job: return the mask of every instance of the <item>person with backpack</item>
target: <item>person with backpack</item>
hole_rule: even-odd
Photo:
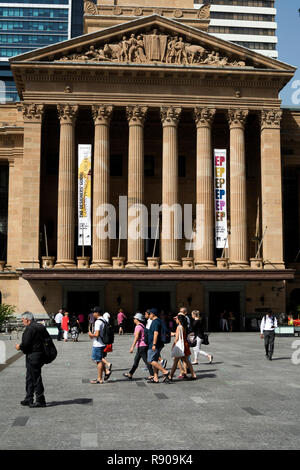
[[[134,319],[135,328],[134,333],[134,340],[129,352],[133,353],[135,346],[136,348],[136,353],[133,365],[131,369],[128,373],[124,373],[123,375],[130,380],[132,380],[133,375],[137,369],[140,361],[142,358],[148,370],[150,375],[148,378],[149,380],[153,379],[154,375],[153,369],[151,365],[147,361],[147,356],[148,346],[145,340],[145,317],[139,312],[135,314]]]
[[[276,317],[273,314],[271,310],[269,310],[265,316],[263,318],[260,325],[260,335],[262,339],[264,339],[265,350],[266,354],[266,359],[272,360],[273,352],[274,352],[275,332],[275,328],[277,328],[278,324]]]
[[[151,323],[149,330],[147,332],[148,348],[147,357],[147,361],[153,368],[154,374],[153,378],[148,381],[150,383],[159,383],[158,372],[161,371],[163,375],[163,381],[168,383],[168,371],[163,367],[159,361],[161,355],[161,351],[164,346],[162,339],[162,326],[161,321],[158,317],[157,309],[151,308],[149,312]]]
[[[31,408],[37,408],[46,407],[46,403],[41,371],[44,364],[51,362],[56,357],[57,351],[45,327],[35,322],[33,314],[31,312],[25,311],[21,316],[23,324],[25,327],[22,337],[21,344],[16,344],[16,349],[23,352],[26,356],[26,396],[24,400],[19,403],[23,406],[28,406]],[[52,359],[46,355],[49,349],[45,350],[45,340],[51,348]],[[34,393],[36,397],[36,401],[34,404]]]
[[[105,373],[105,358],[107,354],[104,350],[108,344],[113,344],[114,340],[113,330],[110,324],[106,322],[103,318],[103,313],[99,307],[95,307],[94,310],[95,323],[94,328],[94,333],[88,332],[90,338],[93,339],[92,360],[96,362],[98,374],[97,379],[89,381],[92,384],[103,384],[103,374],[103,372],[105,376],[109,375]],[[106,376],[104,379],[108,380]]]

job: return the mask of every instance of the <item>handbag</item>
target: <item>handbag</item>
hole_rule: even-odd
[[[188,334],[187,339],[189,346],[193,348],[194,347],[197,345],[197,339],[194,332],[192,332]]]
[[[184,342],[182,328],[180,325],[180,328],[179,337],[177,341],[174,345],[171,352],[171,356],[174,358],[180,358],[185,356],[184,351]]]

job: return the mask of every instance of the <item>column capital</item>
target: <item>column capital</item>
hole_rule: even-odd
[[[111,105],[92,105],[92,113],[95,125],[101,125],[99,124],[105,125],[109,125],[110,123],[113,111],[113,106]]]
[[[57,107],[58,112],[61,125],[62,124],[73,124],[75,121],[78,110],[78,105],[62,104],[58,104]]]
[[[132,106],[130,105],[126,107],[127,118],[129,125],[139,125],[137,124],[143,125],[148,111],[148,106],[140,105],[136,105]]]
[[[213,122],[216,111],[216,109],[215,108],[211,108],[205,107],[204,108],[196,107],[194,110],[194,117],[197,127],[211,127],[212,122]]]
[[[167,106],[162,106],[161,109],[161,120],[163,125],[166,126],[177,126],[179,121],[182,110],[182,108],[181,107]]]
[[[228,110],[228,114],[227,116],[230,128],[244,128],[249,111],[248,109],[230,109]]]
[[[41,123],[44,112],[44,105],[42,104],[28,104],[23,103],[21,107],[22,112],[23,116],[24,122],[30,122]]]
[[[266,129],[264,128],[275,129],[280,129],[280,125],[282,117],[283,112],[279,109],[265,109],[261,111],[261,130]]]

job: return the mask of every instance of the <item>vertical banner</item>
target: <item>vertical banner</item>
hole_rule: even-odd
[[[78,246],[91,246],[91,161],[92,145],[78,145]]]
[[[228,247],[228,243],[227,236],[228,238],[227,219],[227,202],[226,179],[226,167],[227,153],[226,149],[214,149],[214,173],[215,213],[216,248],[221,249]]]

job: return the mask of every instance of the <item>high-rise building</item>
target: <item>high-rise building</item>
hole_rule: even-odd
[[[275,0],[195,0],[194,7],[199,8],[204,4],[211,4],[211,19],[208,31],[218,37],[227,40],[256,51],[272,58],[278,58],[278,53],[276,49],[277,43],[276,29],[277,31]]]
[[[2,80],[1,97],[1,101],[16,101],[18,96],[11,72],[9,68],[8,60],[12,57],[40,47],[63,41],[82,34],[83,0],[31,0],[29,1],[19,0],[17,2],[10,0],[0,1],[0,79]]]

